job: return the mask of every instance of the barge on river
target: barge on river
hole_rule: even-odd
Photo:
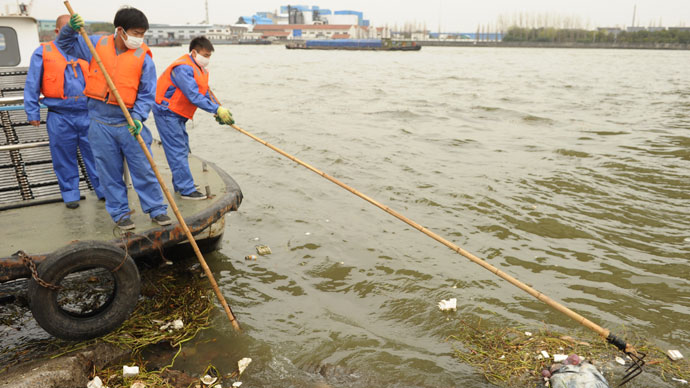
[[[80,155],[76,155],[80,169],[80,189],[82,196],[79,208],[71,210],[64,205],[53,169],[46,126],[47,108],[42,107],[40,124],[37,128],[28,123],[23,104],[23,90],[31,54],[39,46],[37,20],[26,16],[0,16],[0,31],[4,48],[0,56],[0,117],[2,128],[0,136],[0,256],[0,298],[10,284],[29,278],[29,300],[34,316],[44,329],[54,335],[69,339],[82,339],[101,335],[119,326],[135,307],[140,287],[137,267],[133,259],[162,254],[173,255],[188,248],[189,244],[179,222],[163,227],[154,223],[142,212],[136,192],[128,185],[130,208],[136,211],[130,216],[137,226],[133,233],[124,234],[118,230],[105,209],[105,202],[97,199]],[[191,154],[188,160],[196,182],[210,197],[201,201],[176,201],[189,228],[203,251],[215,250],[223,239],[226,213],[237,210],[242,200],[242,193],[236,182],[225,172],[213,164]],[[91,291],[108,291],[99,297],[97,292],[85,291],[81,296],[87,308],[75,310],[75,292],[67,292],[69,284],[85,285],[100,274],[106,275],[105,287],[99,280]],[[151,148],[154,159],[166,182],[170,183],[172,178],[160,142],[155,141]],[[125,171],[125,182],[130,182]]]
[[[422,47],[415,42],[401,41],[395,41],[388,39],[325,39],[323,40],[309,40],[301,42],[294,42],[286,44],[286,49],[302,49],[325,50],[344,50],[367,51],[420,51]]]

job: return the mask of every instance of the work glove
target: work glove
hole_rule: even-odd
[[[219,106],[216,113],[216,122],[217,120],[220,124],[224,124],[231,125],[235,123],[235,122],[229,110],[221,106]]]
[[[70,26],[73,30],[78,31],[83,27],[84,27],[84,20],[80,15],[75,13],[71,17],[69,23]]]
[[[138,120],[134,119],[133,121],[135,125],[136,126],[132,126],[128,125],[128,129],[131,134],[135,137],[140,134],[141,131],[143,127],[142,122]]]

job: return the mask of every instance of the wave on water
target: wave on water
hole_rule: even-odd
[[[588,153],[579,151],[564,149],[558,149],[554,152],[556,153],[565,156],[581,158],[587,158],[592,157],[592,155]]]
[[[425,115],[421,115],[416,113],[411,110],[405,109],[400,109],[398,110],[388,110],[369,112],[365,112],[364,114],[375,116],[383,116],[392,118],[405,119],[415,119],[423,117],[428,117]]]
[[[542,124],[551,124],[555,123],[555,121],[549,118],[529,114],[527,115],[522,117],[522,120],[529,123]]]

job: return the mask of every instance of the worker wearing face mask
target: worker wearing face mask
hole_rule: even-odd
[[[189,140],[186,128],[186,122],[193,117],[195,111],[199,108],[216,115],[216,119],[219,123],[231,125],[235,123],[230,112],[219,104],[213,97],[208,85],[209,73],[207,69],[214,47],[207,37],[195,37],[190,43],[189,52],[176,60],[161,75],[158,80],[156,92],[156,103],[153,108],[154,117],[156,124],[173,178],[173,184],[175,191],[180,193],[182,199],[195,200],[201,200],[206,199],[206,195],[197,190],[194,181],[188,162],[189,146]]]
[[[105,193],[106,209],[119,228],[126,230],[136,228],[131,219],[126,186],[123,179],[123,156],[129,166],[132,183],[137,194],[143,211],[156,223],[163,226],[171,224],[158,181],[138,143],[135,136],[140,133],[150,152],[152,137],[150,130],[141,123],[147,119],[155,98],[156,74],[151,52],[143,42],[143,37],[149,26],[146,16],[135,8],[126,7],[119,9],[114,18],[115,34],[89,37],[133,119],[135,126],[129,126],[115,97],[110,91],[104,76],[84,40],[77,32],[85,23],[79,15],[73,15],[68,26],[63,27],[58,38],[58,46],[67,53],[90,62],[84,93],[88,98],[88,107],[90,120],[89,137],[101,185]]]

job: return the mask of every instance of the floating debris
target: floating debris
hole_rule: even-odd
[[[130,387],[131,388],[146,388],[146,386],[143,382],[139,381],[135,381]]]
[[[540,353],[543,358],[545,359],[549,359],[550,357],[549,353],[547,351],[543,350]]]
[[[688,381],[683,379],[671,378],[674,381],[681,383],[683,385],[688,384]]]
[[[131,366],[123,365],[123,378],[127,378],[136,377],[139,373],[139,367],[137,366]]]
[[[251,240],[255,241],[259,241],[261,239],[259,237],[255,237]]]
[[[552,331],[545,328],[525,334],[525,327],[508,327],[504,321],[488,322],[473,316],[471,321],[464,315],[457,318],[458,326],[454,335],[449,337],[451,341],[456,340],[457,344],[453,345],[456,357],[466,364],[472,366],[482,373],[488,382],[500,387],[513,387],[544,386],[541,372],[548,368],[552,374],[561,367],[568,358],[565,354],[577,354],[580,362],[586,359],[597,365],[613,362],[616,356],[624,357],[617,349],[606,342],[606,340],[584,331],[577,332],[577,340],[572,337],[566,337],[563,332]],[[621,330],[624,337],[633,337],[637,350],[648,354],[649,362],[647,370],[662,376],[669,381],[671,376],[681,379],[690,380],[690,362],[686,362],[687,358],[680,361],[671,361],[666,352],[643,338],[635,337],[632,333]],[[606,368],[602,371],[609,380],[618,378],[619,366],[615,364],[616,368]],[[554,358],[538,360],[535,356],[542,350],[547,351]],[[550,369],[553,364],[556,368]]]
[[[97,376],[94,377],[94,378],[87,383],[87,388],[102,388],[104,387],[102,382],[100,378]]]
[[[200,378],[200,380],[204,385],[209,386],[215,383],[218,379],[218,378],[213,376],[207,375],[204,376]]]
[[[524,332],[525,336],[529,336],[528,337],[532,336],[532,333],[527,331]]]
[[[307,236],[311,235],[311,232],[305,232],[306,237]]]
[[[247,357],[243,358],[238,361],[238,370],[240,376],[252,361],[252,359]]]
[[[680,360],[684,357],[683,356],[680,351],[676,350],[669,350],[668,349],[667,354],[671,360],[676,361]]]
[[[232,387],[239,387],[244,383],[240,382],[237,382],[233,383]]]
[[[258,256],[251,254],[253,255],[249,255],[245,256],[245,260],[257,260],[258,258]]]
[[[456,298],[452,298],[448,300],[441,300],[438,304],[439,309],[442,311],[456,311],[457,309],[457,300]]]
[[[181,330],[184,326],[183,321],[179,319],[172,321],[172,328],[175,330]]]
[[[564,361],[568,358],[568,356],[564,354],[554,354],[553,357],[554,362],[559,363],[563,362]],[[562,350],[562,348],[559,349]]]
[[[257,253],[262,256],[266,255],[270,255],[272,252],[270,248],[266,245],[258,245],[256,246],[255,246]]]
[[[626,363],[626,362],[623,358],[616,356],[615,359],[616,362],[621,365],[625,365]]]

